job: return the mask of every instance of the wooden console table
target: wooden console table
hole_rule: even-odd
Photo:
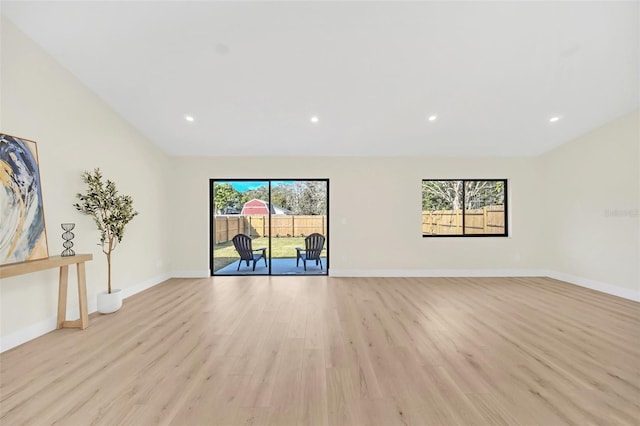
[[[58,301],[57,328],[76,328],[85,329],[89,324],[87,301],[85,262],[92,260],[93,254],[78,254],[74,256],[54,256],[44,259],[0,266],[0,278],[6,278],[15,276],[59,267],[59,286]],[[70,264],[76,264],[80,318],[78,320],[66,321],[67,290],[68,284],[68,270]]]

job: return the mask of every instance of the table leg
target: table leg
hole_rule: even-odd
[[[85,329],[89,324],[87,301],[86,279],[85,268],[85,262],[77,263],[77,273],[78,291],[80,314],[80,328]]]
[[[68,276],[68,265],[60,266],[59,277],[59,287],[58,304],[57,327],[58,329],[62,328],[66,319],[67,292]]]

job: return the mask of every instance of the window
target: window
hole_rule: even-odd
[[[441,236],[508,236],[507,211],[507,179],[472,180],[422,180],[422,231],[423,237]]]

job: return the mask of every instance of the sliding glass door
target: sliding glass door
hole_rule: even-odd
[[[211,248],[210,253],[212,275],[328,275],[328,179],[268,179],[260,180],[238,179],[213,179],[211,183]]]

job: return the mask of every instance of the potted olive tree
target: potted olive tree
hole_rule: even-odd
[[[83,193],[77,193],[78,203],[74,204],[75,208],[82,213],[92,217],[100,234],[100,245],[107,259],[107,290],[98,294],[98,312],[107,314],[117,311],[122,305],[122,293],[120,289],[112,289],[111,282],[111,262],[112,254],[116,247],[122,240],[125,227],[138,213],[132,207],[133,202],[131,197],[127,195],[119,195],[115,183],[109,180],[103,181],[101,170],[97,168],[92,172],[84,171],[82,178],[88,189]]]

